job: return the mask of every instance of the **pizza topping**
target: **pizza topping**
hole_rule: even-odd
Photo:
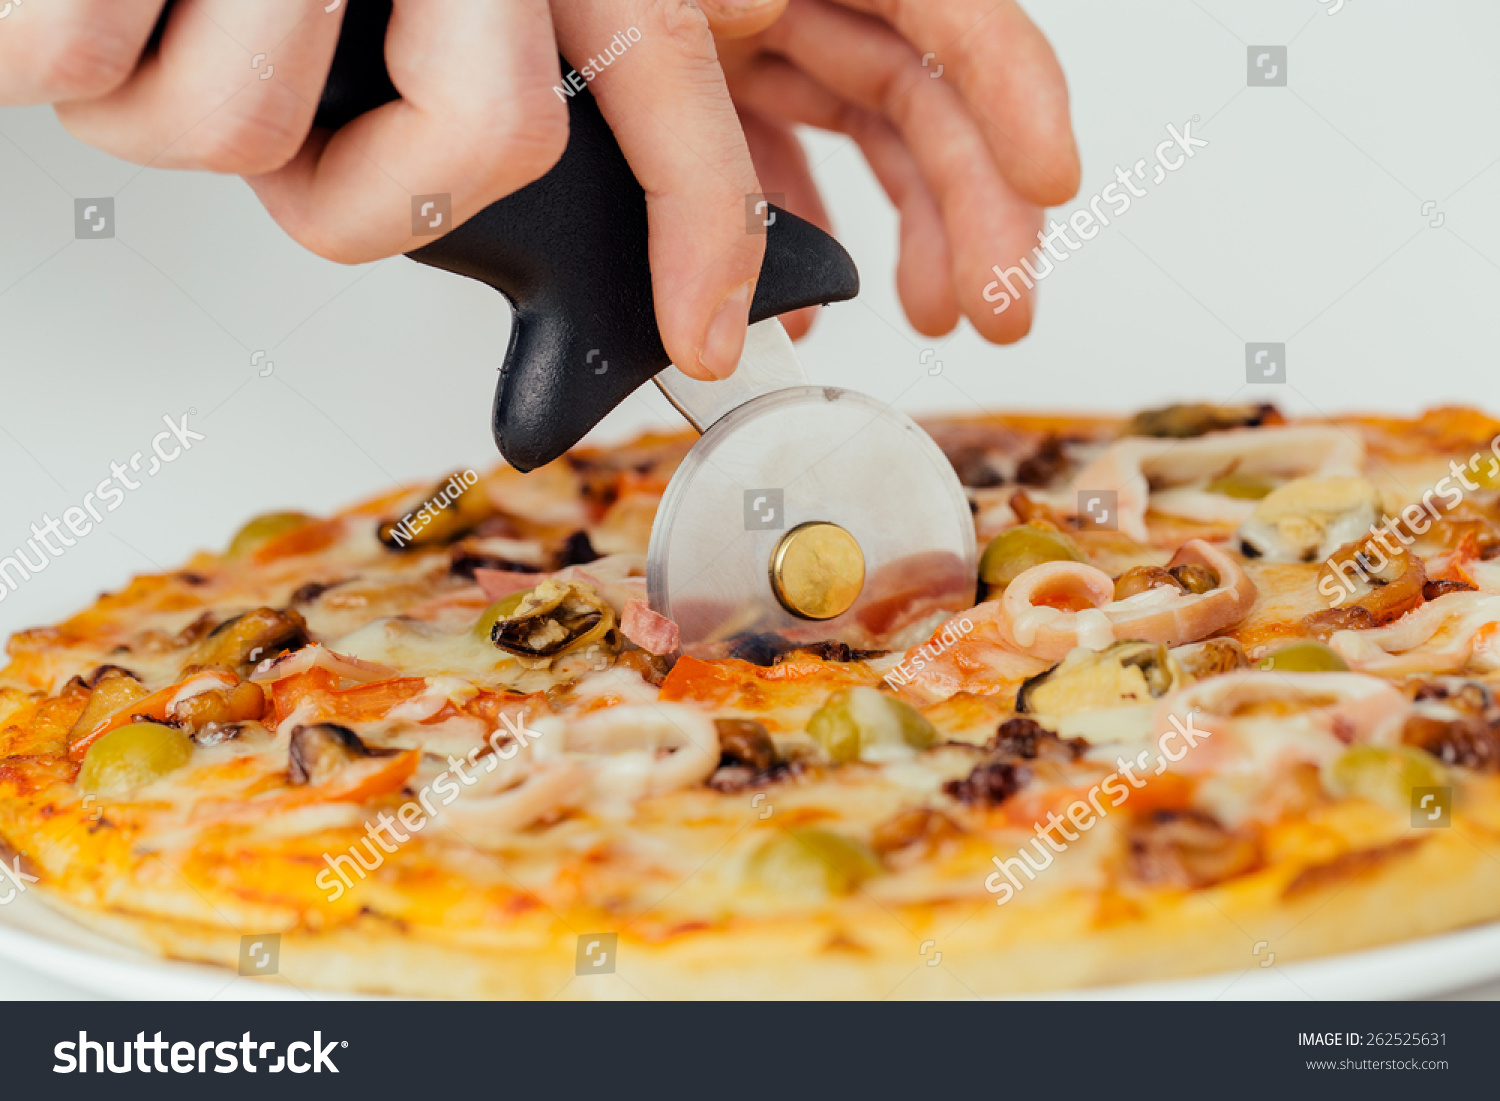
[[[1304,477],[1288,482],[1264,497],[1236,533],[1247,557],[1261,557],[1278,562],[1309,561],[1325,558],[1371,529],[1380,516],[1381,500],[1378,490],[1364,477]]]
[[[1258,669],[1266,671],[1308,673],[1313,672],[1349,672],[1349,666],[1340,655],[1329,646],[1313,640],[1305,640],[1281,646],[1267,654],[1257,665]]]
[[[1381,678],[1346,672],[1272,673],[1259,670],[1228,674],[1196,683],[1160,700],[1150,728],[1160,733],[1180,729],[1185,717],[1190,716],[1198,742],[1180,755],[1173,768],[1182,773],[1205,773],[1224,768],[1235,757],[1265,771],[1280,757],[1323,764],[1348,743],[1395,744],[1409,705],[1402,693]]]
[[[1416,693],[1412,716],[1407,719],[1402,736],[1406,744],[1419,747],[1450,766],[1486,771],[1500,771],[1500,709],[1492,691],[1482,683],[1448,676],[1420,686]]]
[[[314,522],[314,518],[300,512],[285,511],[265,514],[248,521],[233,538],[226,553],[228,558],[235,559],[247,556],[276,538]]]
[[[896,868],[910,867],[930,859],[951,842],[962,836],[964,831],[948,816],[933,808],[916,808],[902,811],[877,825],[872,836],[872,848],[885,863]]]
[[[1058,561],[1087,562],[1087,558],[1072,539],[1050,525],[1034,522],[1014,527],[996,536],[985,549],[979,564],[979,579],[986,588],[986,599],[993,599],[1026,570],[1043,563]]]
[[[496,618],[489,637],[497,647],[521,658],[546,661],[568,650],[585,648],[592,643],[618,650],[618,643],[612,641],[616,625],[615,613],[592,586],[549,578],[524,595],[513,611]]]
[[[1399,545],[1392,547],[1383,536],[1371,534],[1339,547],[1328,559],[1320,571],[1318,590],[1335,601],[1335,606],[1307,617],[1303,622],[1306,628],[1320,637],[1326,637],[1337,630],[1364,629],[1383,625],[1399,618],[1429,599],[1426,595],[1427,576],[1422,559]]]
[[[1055,716],[1145,702],[1159,698],[1182,684],[1182,677],[1163,644],[1136,640],[1115,642],[1098,653],[1079,647],[1049,670],[1025,681],[1017,693],[1016,710],[1023,713],[1038,713]]]
[[[1170,655],[1186,678],[1198,680],[1245,668],[1250,664],[1243,646],[1236,639],[1217,637],[1174,648]]]
[[[1259,501],[1269,495],[1277,486],[1273,479],[1231,471],[1210,480],[1203,488],[1207,494],[1217,495],[1240,501]]]
[[[1366,630],[1337,630],[1327,641],[1355,669],[1391,676],[1409,673],[1453,672],[1469,666],[1484,671],[1500,668],[1500,596],[1476,592],[1450,593],[1425,603],[1389,625]]]
[[[1430,601],[1453,592],[1477,591],[1478,587],[1470,582],[1449,578],[1445,579],[1430,580],[1424,583],[1422,590],[1423,600]]]
[[[548,744],[549,752],[567,752],[590,767],[592,774],[590,808],[606,816],[627,817],[638,799],[701,784],[715,771],[721,759],[719,737],[713,722],[695,709],[683,705],[657,704],[615,706],[570,720],[538,719],[534,727],[553,742]]]
[[[635,599],[626,602],[621,622],[621,628],[626,638],[647,652],[656,655],[669,655],[680,647],[680,632],[678,626],[671,620],[653,611],[645,601]]]
[[[112,731],[137,720],[148,720],[160,723],[169,722],[168,710],[183,694],[185,689],[207,690],[215,686],[231,688],[237,684],[239,679],[234,673],[221,669],[210,669],[198,673],[182,683],[172,685],[143,697],[133,700],[86,730],[76,724],[69,737],[69,755],[75,759],[81,759],[90,746]]]
[[[965,805],[980,807],[996,807],[1032,780],[1035,762],[1044,762],[1053,768],[1078,760],[1089,746],[1083,738],[1064,739],[1032,718],[1022,716],[1002,722],[986,748],[986,758],[963,779],[946,781],[943,788],[945,793]]]
[[[193,747],[189,737],[173,727],[153,722],[134,722],[119,727],[102,736],[89,747],[77,777],[77,785],[83,792],[100,795],[114,795],[145,786],[186,764],[192,755]]]
[[[1073,512],[1078,498],[1104,491],[1114,491],[1119,531],[1141,542],[1149,541],[1144,516],[1152,506],[1177,514],[1180,508],[1204,509],[1214,516],[1242,518],[1246,501],[1206,491],[1207,484],[1230,473],[1244,477],[1280,481],[1306,475],[1354,475],[1359,471],[1365,451],[1360,441],[1339,427],[1291,426],[1228,430],[1186,440],[1127,437],[1116,441],[1075,476],[1069,491],[1058,503]],[[1157,496],[1172,491],[1176,499]]]
[[[1383,746],[1357,745],[1351,747],[1325,769],[1325,786],[1336,796],[1362,798],[1379,803],[1398,813],[1407,813],[1412,805],[1412,792],[1415,787],[1437,787],[1445,784],[1445,771],[1433,755],[1411,745]]]
[[[770,769],[777,759],[776,748],[765,725],[757,721],[744,719],[715,719],[714,724],[719,737],[721,754],[720,767],[745,767],[757,772],[764,772]]]
[[[399,670],[394,667],[336,652],[318,644],[312,644],[294,652],[263,661],[250,675],[249,679],[258,683],[272,683],[306,673],[314,669],[323,670],[342,680],[365,683],[389,679],[399,675]]]
[[[350,728],[332,723],[321,723],[312,725],[299,725],[292,730],[288,750],[288,782],[294,785],[323,785],[350,763],[368,758],[396,756],[400,750],[368,747]]]
[[[166,716],[169,721],[184,725],[194,730],[214,724],[218,725],[258,720],[264,715],[266,708],[265,694],[258,684],[243,680],[231,688],[215,684],[192,691],[193,685],[185,686],[167,707]]]
[[[858,649],[836,640],[825,640],[816,643],[801,645],[777,654],[770,664],[779,665],[787,662],[802,661],[812,659],[823,662],[843,663],[862,662],[885,656],[889,651],[870,649]]]
[[[579,530],[574,532],[565,539],[555,555],[554,569],[561,569],[571,566],[592,564],[602,557],[594,548],[587,531]]]
[[[815,827],[784,830],[765,841],[751,854],[747,866],[748,877],[758,886],[777,893],[817,897],[850,895],[866,880],[880,874],[883,869],[874,852],[863,844],[834,832]]]
[[[377,526],[377,537],[382,544],[394,551],[411,551],[449,544],[469,532],[494,513],[494,508],[477,476],[467,472],[454,474],[427,492],[403,516],[383,521]]]
[[[808,721],[807,732],[835,763],[843,764],[857,759],[878,760],[908,755],[914,750],[926,748],[936,742],[937,734],[931,723],[909,704],[875,688],[859,686],[837,690]]]
[[[1180,588],[1176,579],[1165,568],[1153,566],[1136,566],[1127,570],[1115,580],[1114,597],[1116,601],[1123,600],[1155,588]]]
[[[263,607],[225,621],[213,630],[196,651],[194,664],[206,666],[223,666],[231,668],[242,675],[248,675],[257,664],[284,651],[298,651],[309,644],[306,621],[294,610],[281,611]]]
[[[786,779],[799,774],[804,770],[804,762],[796,758],[784,759],[779,756],[776,746],[764,724],[753,720],[720,718],[713,721],[721,743],[721,754],[719,766],[706,783],[721,794],[732,794]]]
[[[1243,618],[1255,601],[1256,589],[1240,565],[1223,550],[1196,538],[1182,545],[1168,568],[1193,565],[1204,570],[1196,579],[1217,578],[1220,586],[1200,594],[1164,586],[1145,590],[1123,600],[1115,600],[1115,581],[1102,571],[1084,563],[1052,562],[1030,568],[1012,582],[995,606],[999,626],[1020,651],[1057,661],[1078,645],[1101,650],[1120,636],[1175,645],[1198,640],[1230,627]]]
[[[1193,810],[1161,810],[1133,823],[1128,838],[1130,870],[1136,879],[1149,885],[1195,889],[1207,887],[1253,870],[1261,861],[1259,848],[1253,839],[1229,830],[1211,815]]]
[[[68,739],[71,744],[88,734],[115,715],[122,712],[129,706],[147,698],[150,694],[135,677],[123,670],[115,672],[113,667],[104,667],[104,671],[97,673],[85,708],[69,732]]]
[[[1205,403],[1182,403],[1138,412],[1127,424],[1121,434],[1131,436],[1182,439],[1202,436],[1210,432],[1236,428],[1283,424],[1285,419],[1273,405],[1268,403],[1213,405]]]

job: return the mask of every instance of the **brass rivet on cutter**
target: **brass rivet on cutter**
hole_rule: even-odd
[[[784,608],[793,615],[809,620],[825,620],[837,617],[852,607],[861,592],[865,578],[865,561],[858,541],[843,528],[830,522],[808,522],[800,525],[787,532],[778,543],[770,561],[770,577],[773,591]]]

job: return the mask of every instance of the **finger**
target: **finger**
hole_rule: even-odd
[[[63,102],[107,94],[125,81],[134,69],[165,0],[49,0],[22,5],[0,0],[5,19],[0,25],[0,104],[13,105]]]
[[[576,63],[596,59],[592,90],[646,196],[650,234],[650,260],[657,321],[666,349],[677,367],[696,378],[725,378],[734,371],[743,348],[748,314],[764,250],[764,235],[746,232],[746,197],[761,192],[735,109],[728,95],[707,21],[696,5],[684,0],[633,0],[612,11],[564,0],[553,8],[562,52]],[[622,20],[641,33],[626,52],[607,59],[601,54],[619,30]]]
[[[840,100],[815,80],[779,57],[763,54],[748,65],[738,68],[730,89],[738,103],[756,106],[770,116],[847,134],[857,142],[885,192],[900,213],[900,241],[897,274],[898,295],[912,326],[925,335],[944,335],[956,325],[960,313],[953,292],[953,267],[940,208],[895,130],[875,116]]]
[[[76,137],[120,157],[140,164],[241,174],[265,173],[283,166],[295,155],[308,135],[339,35],[343,8],[329,15],[322,4],[247,2],[240,0],[197,0],[179,4],[171,13],[159,46],[124,84],[107,96],[59,107],[59,118]]]
[[[938,203],[953,254],[953,286],[960,309],[987,339],[1004,343],[1018,339],[1030,329],[1031,288],[1025,287],[997,314],[984,296],[996,265],[1007,269],[1035,245],[1041,212],[1019,195],[1000,174],[968,109],[951,85],[927,77],[915,52],[885,24],[820,0],[795,0],[784,18],[763,35],[766,45],[817,77],[833,94],[889,121],[900,135]],[[829,52],[824,43],[838,41],[841,49]]]
[[[868,87],[872,71],[888,85],[908,62],[915,63],[909,48],[888,27],[837,7],[799,3],[764,38],[806,70],[813,62],[820,79],[834,95],[857,104],[883,105],[886,111],[863,110],[871,115],[885,114],[910,157],[892,161],[891,142],[870,137],[867,152],[894,173],[907,158],[914,163],[941,213],[944,234],[931,239],[947,241],[948,281],[954,302],[984,338],[1004,343],[1022,338],[1031,329],[1032,287],[1022,283],[997,313],[990,302],[995,265],[1008,270],[1034,243],[1041,212],[1015,193],[986,152],[981,136],[953,89],[926,80],[904,95],[885,96]],[[906,303],[925,331],[944,333],[951,313],[946,302],[930,290],[934,260],[915,260],[900,272]],[[913,258],[923,256],[925,233],[914,225],[902,242],[910,242]],[[858,136],[862,115],[845,113],[843,129]],[[920,198],[909,207],[919,223],[933,216]],[[837,40],[841,47],[836,58],[814,44],[819,40]]]
[[[928,73],[941,66],[944,80],[952,80],[979,121],[990,151],[1008,182],[1026,200],[1041,206],[1059,205],[1076,195],[1081,177],[1081,166],[1070,122],[1068,91],[1062,69],[1046,38],[1014,0],[857,0],[838,0],[843,6],[884,17],[921,53],[930,52]]]
[[[831,233],[831,225],[827,212],[810,171],[802,145],[790,128],[741,107],[739,115],[757,175],[767,194],[779,196],[783,208]],[[781,315],[781,320],[788,333],[794,340],[806,335],[817,317],[820,307],[810,307]]]
[[[315,132],[287,166],[248,179],[272,215],[297,240],[322,256],[348,263],[368,261],[430,243],[432,236],[414,236],[413,197],[434,196],[451,204],[447,223],[454,226],[548,171],[561,155],[567,140],[567,108],[552,88],[561,82],[550,18],[538,0],[396,0],[386,40],[386,66],[401,98],[363,115],[331,135]]]
[[[727,38],[740,38],[759,33],[781,16],[787,5],[788,0],[699,0],[699,5],[710,24],[711,29],[716,36]]]

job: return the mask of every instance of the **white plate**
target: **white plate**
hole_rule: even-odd
[[[25,894],[0,907],[0,958],[85,992],[107,998],[179,1000],[323,1000],[352,996],[303,990],[284,980],[243,978],[228,969],[210,965],[163,961],[112,941],[81,926],[47,907],[35,894]]]
[[[1062,992],[1049,997],[1063,999],[1311,1000],[1420,998],[1465,993],[1495,996],[1495,991],[1473,991],[1480,984],[1500,982],[1500,922],[1398,945],[1282,966],[1250,967],[1244,971],[1196,978]],[[286,981],[244,979],[228,969],[206,965],[162,961],[109,941],[47,908],[37,897],[22,895],[0,909],[0,958],[88,993],[110,998],[192,1000],[334,999],[351,995],[299,989]]]

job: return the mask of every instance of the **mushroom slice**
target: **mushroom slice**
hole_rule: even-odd
[[[310,642],[305,619],[295,610],[280,611],[267,607],[262,607],[226,621],[213,630],[197,649],[192,664],[198,666],[226,666],[242,677],[247,676],[261,662],[283,652],[300,650]]]
[[[529,591],[512,614],[496,619],[490,637],[497,647],[521,658],[550,660],[565,651],[595,643],[609,645],[615,632],[616,618],[614,611],[593,587],[577,581],[548,578]]]
[[[1018,692],[1015,705],[1018,712],[1056,716],[1140,703],[1159,698],[1183,684],[1183,677],[1163,644],[1139,640],[1117,642],[1098,652],[1077,648],[1051,669],[1025,681]]]
[[[471,471],[452,475],[442,483],[428,491],[421,500],[414,503],[410,511],[395,519],[382,521],[377,528],[377,539],[390,550],[409,551],[447,545],[467,534],[495,512],[481,480],[469,481]]]
[[[1378,490],[1363,477],[1302,477],[1284,484],[1263,498],[1236,533],[1246,555],[1278,562],[1308,562],[1327,557],[1337,549],[1358,539],[1373,527],[1380,516],[1381,500]]]
[[[1190,575],[1199,581],[1213,580],[1215,587],[1200,593],[1168,585],[1151,588],[1122,600],[1114,600],[1115,582],[1109,575],[1086,563],[1048,562],[1022,572],[992,606],[1000,634],[1021,651],[1043,659],[1060,660],[1077,645],[1101,650],[1121,636],[1174,646],[1202,639],[1234,625],[1248,613],[1256,597],[1256,588],[1232,555],[1202,540],[1190,540],[1181,547],[1168,566],[1168,572],[1188,565],[1202,568]]]
[[[1205,488],[1215,479],[1231,472],[1240,477],[1281,481],[1308,475],[1354,475],[1360,471],[1365,451],[1361,442],[1341,429],[1318,426],[1241,428],[1186,440],[1128,437],[1116,441],[1075,476],[1067,493],[1059,496],[1058,505],[1075,515],[1080,492],[1115,491],[1119,530],[1142,543],[1148,539],[1144,518],[1156,491]],[[1243,501],[1222,513],[1236,517],[1244,513]]]
[[[1303,623],[1320,638],[1326,638],[1336,630],[1378,627],[1397,619],[1421,605],[1426,598],[1427,573],[1423,560],[1399,545],[1394,548],[1373,533],[1343,545],[1328,558],[1320,572],[1318,586],[1320,593],[1331,596],[1335,607],[1307,616]]]
[[[350,764],[367,759],[395,756],[400,750],[369,747],[349,728],[333,723],[296,726],[291,734],[288,757],[288,780],[293,785],[323,785]]]

